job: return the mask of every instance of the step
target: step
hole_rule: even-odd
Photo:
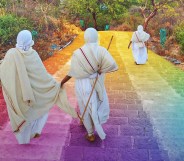
[[[57,159],[47,159],[47,158],[46,159],[15,159],[15,158],[8,158],[8,159],[7,158],[2,158],[0,157],[0,161],[60,161],[60,160]],[[61,161],[62,161],[62,160]]]
[[[64,116],[63,116],[56,114],[53,114],[49,115],[47,122],[49,123],[62,124],[64,123],[69,124],[71,122],[72,118],[71,116],[67,114]]]
[[[38,138],[32,139],[30,143],[30,145],[43,145],[50,146],[48,145],[57,146],[63,146],[65,145],[65,141],[68,135],[67,133],[63,134],[63,133],[58,134],[57,132],[57,134],[51,133],[42,133],[40,137]],[[11,132],[1,132],[0,135],[0,146],[2,145],[7,146],[13,144],[17,145],[18,147],[18,145],[15,135]]]
[[[52,146],[52,144],[48,146],[42,145],[35,145],[31,144],[27,145],[21,145],[11,144],[9,145],[0,145],[0,160],[2,159],[6,159],[10,161],[12,160],[10,159],[28,159],[35,160],[33,159],[51,160],[59,160],[61,156],[62,150],[63,147],[59,146]]]
[[[149,114],[149,116],[154,118],[154,119],[158,118],[165,119],[175,119],[175,118],[179,119],[183,119],[184,117],[184,110],[182,111],[177,111],[173,109],[172,111],[168,111],[170,110],[166,111],[162,112],[164,111],[147,111],[147,114]]]
[[[51,123],[47,122],[43,129],[42,133],[49,133],[53,134],[54,133],[58,134],[62,133],[63,135],[67,133],[68,133],[68,132],[70,125],[67,123],[68,124],[64,123],[55,124],[57,123]],[[12,132],[12,131],[11,127],[10,122],[8,122],[3,131],[6,132]]]

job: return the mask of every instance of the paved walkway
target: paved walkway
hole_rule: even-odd
[[[119,71],[112,74],[107,74],[106,79],[106,85],[111,109],[110,118],[104,126],[107,136],[106,140],[102,141],[97,137],[96,142],[92,143],[87,142],[84,138],[85,133],[85,129],[78,124],[78,120],[74,119],[60,111],[55,107],[51,110],[47,124],[41,137],[32,141],[30,145],[17,145],[15,138],[10,129],[9,121],[4,126],[0,133],[0,161],[170,161],[183,161],[184,155],[184,104],[184,73],[165,60],[150,51],[149,52],[149,60],[147,64],[136,66],[134,63],[131,52],[127,47],[131,34],[127,32],[110,32],[100,32],[100,45],[107,47],[112,35],[115,35],[110,48],[110,51],[117,62],[119,67]],[[63,79],[69,68],[70,58],[73,50],[74,50],[83,44],[82,33],[72,45],[63,50],[58,54],[44,62],[47,69],[51,73],[59,80]],[[66,86],[70,100],[75,107],[77,106],[74,91],[74,80],[71,80]],[[4,109],[5,104],[0,102],[0,109]],[[3,103],[2,95],[0,98]],[[4,115],[7,115],[5,110]]]
[[[184,72],[179,69],[175,67],[169,62],[165,60],[159,56],[154,54],[153,52],[149,51],[149,61],[146,65],[142,66],[138,66],[132,65],[133,62],[132,57],[129,56],[126,48],[122,44],[118,44],[118,49],[122,51],[121,56],[125,65],[126,70],[128,73],[131,81],[137,93],[141,98],[144,111],[146,112],[149,117],[154,130],[154,136],[156,136],[159,143],[160,149],[168,150],[168,154],[171,161],[184,161]],[[125,43],[129,42],[124,34],[117,33],[118,41],[123,37],[125,38]]]

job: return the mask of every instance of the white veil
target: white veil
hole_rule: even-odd
[[[28,51],[30,48],[31,47],[34,45],[34,41],[32,39],[32,35],[30,31],[26,30],[23,30],[19,32],[17,37],[17,41],[16,48],[20,49],[24,51]]]

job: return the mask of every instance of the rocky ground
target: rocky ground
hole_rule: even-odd
[[[165,47],[164,49],[161,45],[158,37],[153,37],[149,43],[149,49],[153,51],[159,55],[164,57],[165,59],[169,61],[175,65],[179,68],[183,70],[184,70],[184,56],[182,52],[181,54],[180,47],[173,39],[174,38],[169,38],[171,39],[167,41],[165,45]]]

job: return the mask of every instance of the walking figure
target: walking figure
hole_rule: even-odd
[[[138,30],[134,32],[132,36],[132,38],[128,46],[128,50],[129,49],[131,44],[132,44],[132,51],[135,62],[138,66],[140,64],[144,64],[146,63],[148,59],[148,55],[147,50],[145,43],[150,37],[150,35],[143,31],[143,26],[141,25],[139,25],[137,29]]]

